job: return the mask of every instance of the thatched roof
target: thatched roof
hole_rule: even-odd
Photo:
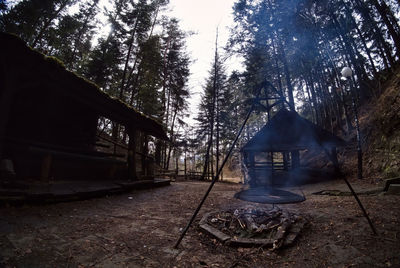
[[[63,63],[54,57],[49,57],[28,47],[21,39],[14,35],[4,33],[0,33],[0,56],[1,60],[0,77],[6,77],[15,89],[28,88],[32,85],[45,85],[54,89],[60,95],[71,97],[88,108],[95,111],[98,115],[106,117],[114,121],[165,140],[169,140],[161,124],[118,99],[115,98],[102,91],[97,85],[82,77],[65,69]]]
[[[289,111],[282,109],[242,148],[242,151],[254,151],[261,152],[301,150],[311,148],[330,148],[345,145],[345,141],[300,116],[295,112]]]

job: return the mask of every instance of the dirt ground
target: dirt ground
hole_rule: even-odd
[[[240,189],[241,184],[217,183],[206,201],[195,222],[178,249],[172,248],[180,233],[180,228],[184,228],[209,184],[205,182],[173,182],[171,186],[82,201],[36,206],[0,207],[0,267],[400,267],[400,196],[388,195],[362,195],[360,198],[370,215],[380,235],[374,237],[366,221],[352,196],[313,195],[312,193],[323,190],[346,190],[344,182],[336,181],[304,186],[302,188],[307,198],[306,202],[279,206],[307,217],[309,223],[295,242],[289,247],[276,251],[260,248],[237,248],[223,245],[208,235],[201,232],[197,225],[202,214],[212,210],[253,205],[233,198],[234,193]],[[369,184],[362,185],[355,182],[357,189],[372,187]]]

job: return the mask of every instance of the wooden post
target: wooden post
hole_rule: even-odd
[[[162,141],[159,139],[158,138],[155,144],[155,162],[158,166],[162,166],[161,161],[162,144]]]
[[[154,171],[155,167],[154,160],[152,157],[148,157],[147,160],[147,171],[148,169],[147,173],[147,177],[148,176],[152,178],[154,178]]]
[[[184,159],[184,175],[186,181],[187,179],[187,153],[186,148],[185,146]]]
[[[272,177],[273,179],[274,171],[274,152],[272,151],[270,152],[271,162],[271,170],[269,175],[271,180]]]
[[[257,186],[257,181],[255,169],[255,156],[253,152],[249,152],[248,154],[249,166],[248,171],[249,169],[249,174],[250,180],[249,178],[249,183],[251,187],[253,186]]]
[[[299,168],[300,166],[300,160],[299,151],[297,150],[295,151],[291,151],[292,161],[292,170],[295,169]]]
[[[135,180],[137,179],[136,166],[136,131],[130,127],[128,129],[129,140],[128,147],[128,157],[127,161],[128,167],[128,179],[131,180]]]
[[[245,166],[247,167],[249,163],[248,162],[248,154],[245,152],[243,152],[243,161]]]
[[[145,133],[141,133],[141,145],[140,145],[142,149],[141,159],[142,167],[142,171],[144,176],[148,176],[149,174],[148,170],[149,168],[147,157],[148,153],[148,137]]]
[[[284,169],[286,172],[288,169],[288,155],[286,151],[282,152],[283,159]]]
[[[177,153],[178,152],[174,152],[176,153],[175,162],[175,168],[176,170],[175,169],[176,178],[179,174],[179,157]]]

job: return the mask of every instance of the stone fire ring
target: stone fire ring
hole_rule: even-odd
[[[199,227],[205,232],[213,236],[217,239],[224,244],[229,246],[248,247],[252,247],[256,246],[261,247],[273,247],[275,240],[273,239],[266,239],[248,238],[232,237],[226,234],[214,227],[208,224],[207,221],[210,216],[219,211],[213,211],[205,214],[204,215],[199,223]],[[304,226],[306,222],[303,222],[298,225],[289,229],[289,233],[285,237],[282,246],[287,246],[293,243],[299,233]]]

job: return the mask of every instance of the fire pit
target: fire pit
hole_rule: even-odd
[[[241,246],[245,247],[256,246],[262,246],[274,249],[289,245],[293,242],[304,226],[307,221],[302,217],[276,207],[272,209],[259,208],[253,207],[243,207],[245,208],[231,209],[220,211],[216,211],[205,214],[200,222],[200,228],[206,232],[212,235],[225,244],[233,246]]]

